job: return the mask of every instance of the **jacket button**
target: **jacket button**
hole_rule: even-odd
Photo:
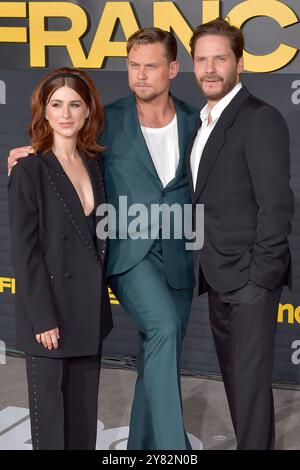
[[[69,237],[65,234],[61,234],[59,237],[61,241],[66,241],[68,238]]]
[[[65,280],[66,279],[70,279],[72,276],[70,272],[65,272],[64,275]]]
[[[165,197],[165,191],[162,191],[161,196],[164,197]]]

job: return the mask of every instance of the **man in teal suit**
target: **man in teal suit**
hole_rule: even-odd
[[[190,449],[190,444],[184,429],[180,391],[180,357],[183,340],[190,312],[194,282],[193,271],[193,252],[185,250],[186,239],[163,239],[162,226],[158,226],[157,238],[121,238],[117,228],[116,239],[109,240],[108,271],[108,283],[121,304],[138,326],[142,340],[141,350],[138,359],[138,374],[132,411],[128,449]],[[134,34],[127,43],[129,84],[133,94],[106,106],[106,126],[100,142],[108,149],[104,153],[104,173],[107,201],[115,207],[118,217],[119,197],[126,196],[128,207],[134,204],[142,204],[150,210],[152,204],[182,205],[190,203],[190,195],[186,173],[185,150],[200,112],[169,95],[169,82],[177,75],[179,66],[176,60],[177,46],[175,36],[157,28],[145,28]],[[148,235],[151,228],[149,220]]]
[[[176,227],[171,228],[171,239],[164,238],[164,227],[161,222],[152,227],[150,218],[149,226],[145,230],[148,236],[152,228],[156,236],[135,239],[117,229],[116,238],[109,240],[107,272],[110,286],[123,307],[133,319],[139,330],[142,341],[138,362],[138,375],[131,417],[128,449],[191,449],[183,424],[180,381],[180,356],[185,332],[190,312],[194,284],[193,267],[193,252],[186,250],[186,239],[175,239]],[[185,150],[199,116],[198,111],[170,95],[169,82],[178,74],[177,49],[176,39],[172,34],[157,28],[145,28],[132,35],[127,44],[129,84],[133,94],[105,107],[106,125],[100,140],[106,148],[104,152],[104,171],[107,201],[115,207],[118,217],[119,213],[119,196],[126,197],[127,205],[142,204],[151,211],[151,206],[166,203],[169,207],[176,203],[182,207],[191,202],[185,163]],[[30,146],[12,150],[9,159],[10,167],[31,151]]]

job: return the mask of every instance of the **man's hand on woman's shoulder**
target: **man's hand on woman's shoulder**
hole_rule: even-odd
[[[9,154],[8,159],[8,175],[10,175],[12,168],[17,164],[19,159],[22,158],[26,157],[31,153],[33,153],[33,150],[31,146],[22,146],[24,147],[20,147],[12,149]]]

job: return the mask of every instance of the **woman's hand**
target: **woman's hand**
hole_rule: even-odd
[[[60,337],[59,332],[59,328],[57,327],[55,328],[50,330],[39,334],[36,334],[36,339],[39,343],[43,342],[44,347],[50,350],[53,348],[58,350],[58,340]]]

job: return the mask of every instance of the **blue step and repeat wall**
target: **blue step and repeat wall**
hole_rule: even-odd
[[[278,322],[274,374],[274,380],[300,384],[300,147],[300,58],[298,52],[300,48],[300,0],[247,0],[204,0],[152,1],[146,0],[118,1],[87,0],[83,1],[18,1],[0,2],[0,342],[12,351],[15,347],[14,302],[16,286],[10,259],[10,236],[7,211],[7,181],[6,158],[10,148],[30,143],[27,132],[30,114],[29,103],[31,93],[39,78],[44,75],[47,69],[65,65],[79,67],[88,71],[95,81],[101,98],[104,104],[128,94],[125,51],[126,38],[141,26],[155,25],[175,32],[178,40],[181,72],[172,84],[172,92],[182,99],[200,108],[204,103],[193,78],[192,61],[188,51],[188,44],[192,28],[219,15],[228,16],[231,22],[243,28],[246,40],[245,60],[246,70],[242,79],[253,94],[272,104],[281,111],[288,123],[291,139],[291,184],[295,194],[296,208],[290,240],[293,258],[294,291],[284,290],[278,310]],[[207,297],[195,298],[182,359],[182,369],[188,373],[203,374],[215,374],[219,372],[208,320]],[[104,347],[104,356],[114,361],[128,359],[136,355],[139,343],[136,329],[111,293],[115,326]]]

